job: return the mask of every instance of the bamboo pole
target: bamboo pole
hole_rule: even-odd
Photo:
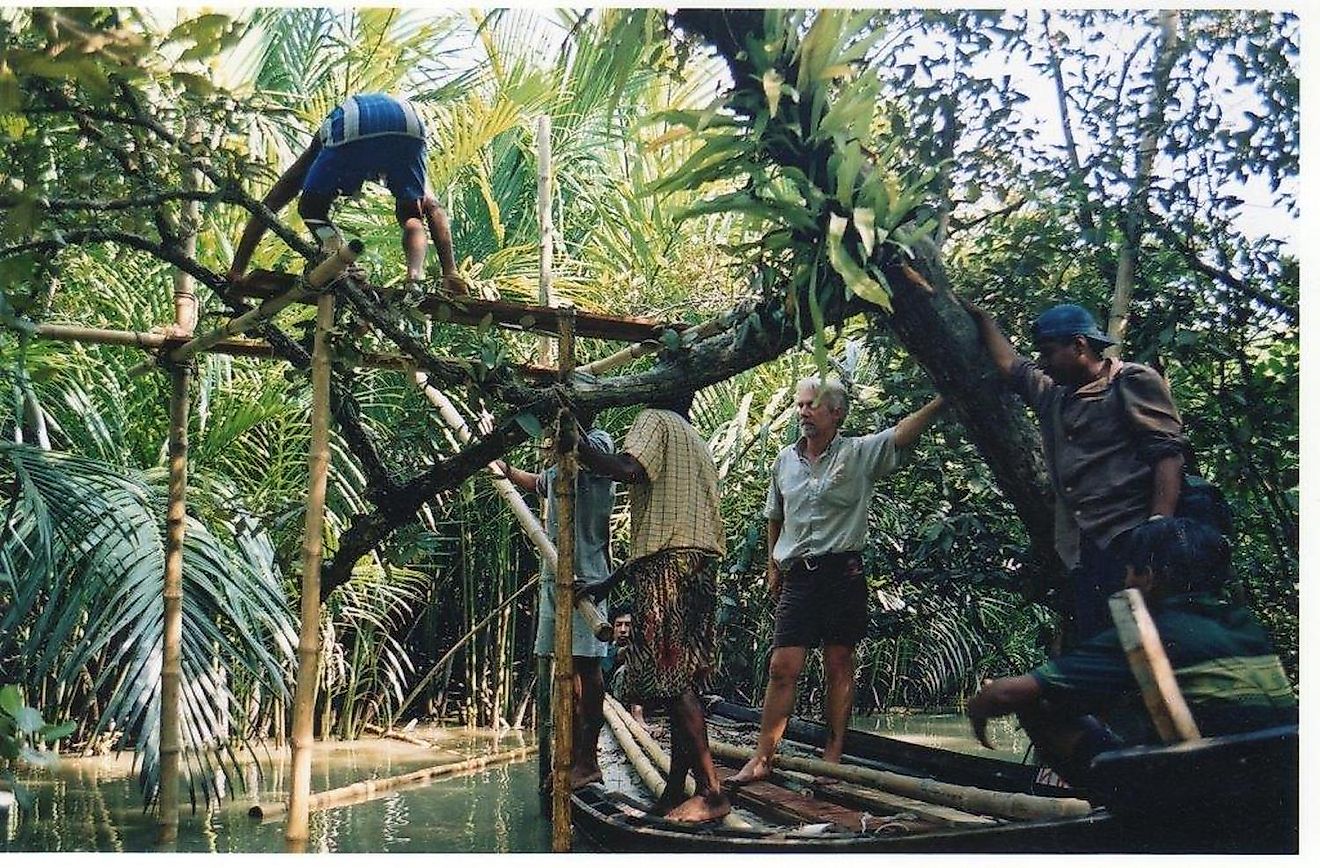
[[[546,533],[540,521],[528,507],[511,482],[504,477],[493,461],[487,467],[492,475],[491,484],[513,512],[522,530],[551,568],[555,569],[558,562],[557,548]],[[470,429],[455,406],[443,392],[429,385],[426,374],[414,370],[414,378],[430,402],[438,411],[442,419],[451,429],[462,444],[467,445],[473,438]],[[591,600],[584,597],[575,599],[575,608],[595,636],[603,642],[612,639],[612,629]]]
[[[169,473],[163,589],[163,617],[159,741],[160,766],[157,843],[168,845],[177,841],[179,817],[179,777],[182,742],[180,706],[182,672],[181,657],[183,607],[183,551],[186,529],[186,510],[190,366],[185,363],[172,365],[168,447]],[[174,327],[178,334],[192,334],[197,322],[197,301],[191,276],[177,269],[173,277]],[[196,228],[200,218],[198,202],[185,203],[181,210],[181,252],[190,259],[196,252]],[[200,171],[185,172],[186,182],[195,189],[201,184]],[[189,121],[190,132],[195,125]]]
[[[577,474],[576,447],[577,422],[570,409],[565,406],[559,409],[556,434],[558,465],[554,483],[557,511],[557,558],[555,580],[556,596],[554,642],[554,750],[552,804],[552,851],[562,853],[571,851],[570,781],[574,743],[572,632],[575,532],[575,497]],[[575,354],[574,337],[574,311],[571,306],[559,309],[559,336],[558,353],[561,378],[566,384],[572,374]]]
[[[228,338],[238,335],[273,316],[293,303],[306,300],[307,288],[301,285],[285,293],[267,300],[257,307],[228,321],[225,325],[192,340],[169,352],[166,357],[168,361],[176,363],[184,361],[201,352],[206,351]],[[324,286],[341,274],[363,252],[364,246],[360,240],[353,239],[311,270],[306,277],[306,285],[315,288]],[[151,363],[143,363],[130,370],[130,375],[137,376],[150,371]]]
[[[812,758],[779,755],[776,759],[776,766],[867,786],[932,803],[954,807],[967,812],[985,814],[1012,819],[1051,819],[1084,816],[1092,811],[1089,802],[1073,798],[1056,798],[994,791],[845,764],[830,763]],[[714,755],[740,762],[750,759],[755,750],[711,740],[710,747]]]
[[[537,177],[537,208],[540,239],[540,250],[538,296],[540,305],[548,307],[552,304],[551,292],[553,257],[553,232],[551,186],[551,133],[549,116],[542,114],[536,119],[536,137],[538,162]],[[550,364],[550,336],[542,335],[538,341],[538,362],[542,367]]]
[[[634,734],[624,723],[619,712],[610,702],[612,698],[607,695],[604,710],[606,721],[633,768],[647,788],[658,798],[663,791],[665,783],[661,772],[639,744]],[[627,716],[625,711],[622,717]]]
[[[670,768],[670,758],[661,746],[614,696],[607,694],[605,698],[606,716],[618,738],[618,727],[623,727],[631,741],[638,744],[653,765],[667,776]],[[723,818],[723,825],[729,828],[747,830],[759,827],[730,813]],[[695,782],[690,774],[685,778],[684,785],[685,792],[689,797],[695,793]],[[658,785],[652,788],[657,797],[663,790],[665,780],[658,778]]]
[[[313,717],[316,697],[320,646],[320,578],[324,513],[329,460],[328,426],[330,379],[329,331],[333,328],[334,295],[324,292],[318,299],[316,327],[311,368],[312,378],[311,439],[309,451],[309,486],[303,546],[303,577],[301,591],[301,622],[291,738],[292,747],[289,815],[285,832],[286,841],[301,841],[307,839],[311,775],[311,752],[314,744]]]
[[[1139,590],[1128,588],[1109,596],[1108,604],[1131,670],[1138,684],[1145,704],[1158,733],[1165,744],[1199,739],[1201,735],[1177,683],[1172,667],[1166,655],[1156,627]]]
[[[497,765],[524,760],[536,751],[536,747],[525,746],[503,752],[425,768],[387,778],[363,781],[311,795],[308,800],[309,812],[358,804],[385,796],[393,792],[427,785],[438,779],[472,773]],[[286,814],[285,803],[258,803],[247,811],[250,818],[269,822]]]
[[[536,695],[537,736],[539,762],[538,779],[541,785],[542,810],[549,811],[550,790],[542,785],[549,780],[552,772],[551,713],[551,677],[552,669],[550,656],[538,655],[536,659],[536,676],[537,680]]]

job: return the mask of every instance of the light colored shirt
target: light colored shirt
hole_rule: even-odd
[[[580,466],[576,478],[576,498],[574,504],[574,571],[577,576],[589,579],[603,579],[611,574],[609,555],[610,533],[610,518],[615,498],[616,484],[612,479],[594,474]],[[557,539],[558,528],[557,501],[553,489],[557,468],[551,467],[536,476],[536,491],[547,503],[547,532],[553,542]],[[599,452],[609,453],[615,452],[614,442],[608,433],[598,428],[594,428],[585,435],[586,441]],[[553,583],[554,571],[543,562],[542,581]]]
[[[648,408],[640,412],[625,439],[623,451],[634,457],[647,473],[648,481],[630,486],[632,542],[630,561],[662,550],[677,549],[697,549],[721,555],[725,553],[724,531],[718,505],[718,472],[708,446],[692,426],[676,412]]]
[[[774,559],[782,566],[788,559],[862,550],[866,542],[869,503],[875,483],[902,465],[908,454],[895,446],[896,428],[892,427],[881,432],[857,437],[837,435],[813,464],[805,454],[805,437],[780,451],[773,465],[765,509],[765,518],[782,522],[782,529],[773,552]]]

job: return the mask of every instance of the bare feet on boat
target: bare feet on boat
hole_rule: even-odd
[[[768,779],[773,769],[773,764],[771,760],[753,756],[737,773],[723,780],[724,785],[738,786]]]
[[[666,819],[688,823],[699,823],[722,818],[730,813],[731,807],[728,798],[722,793],[709,793],[705,795],[696,795],[683,802],[664,815]]]

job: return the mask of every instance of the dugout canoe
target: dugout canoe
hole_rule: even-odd
[[[766,820],[759,828],[694,827],[653,817],[635,800],[595,784],[575,792],[572,805],[575,829],[596,847],[614,852],[665,852],[1126,853],[1297,853],[1297,730],[1295,726],[1169,747],[1133,748],[1097,758],[1098,785],[1090,794],[1094,808],[1082,816],[1018,820],[876,792],[850,783],[814,787],[779,773],[769,782],[739,789],[734,806]],[[929,780],[933,785],[1064,799],[1080,795],[1046,770],[1029,764],[958,753],[852,730],[845,739],[845,759],[850,766]],[[784,740],[803,751],[819,747],[824,731],[822,724],[794,718]],[[719,700],[709,707],[714,724],[757,723],[759,711]],[[878,796],[892,806],[887,818],[872,799]],[[729,774],[736,765],[725,765],[720,775]]]

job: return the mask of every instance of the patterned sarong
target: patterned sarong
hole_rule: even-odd
[[[625,566],[626,578],[634,583],[633,628],[632,644],[626,651],[626,665],[622,665],[616,676],[615,689],[621,699],[629,703],[671,699],[689,690],[700,690],[713,670],[715,658],[716,557],[707,552],[693,549],[659,551]]]

